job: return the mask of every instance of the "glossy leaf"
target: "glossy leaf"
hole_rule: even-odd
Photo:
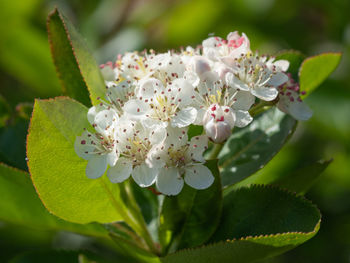
[[[104,82],[98,66],[86,43],[71,23],[56,9],[48,16],[47,26],[52,55],[64,92],[71,97],[81,102],[86,105],[90,105],[89,92],[92,103],[97,103],[96,98],[100,96],[104,96],[105,88]]]
[[[32,180],[41,199],[47,209],[54,214],[68,221],[79,223],[87,223],[95,221],[105,223],[121,220],[121,210],[117,210],[115,205],[124,206],[119,197],[119,185],[110,183],[108,179],[104,176],[99,179],[88,179],[85,174],[87,162],[81,158],[75,153],[74,146],[75,138],[83,132],[83,128],[90,127],[86,117],[87,112],[87,108],[75,101],[68,98],[57,98],[52,100],[36,100],[35,103],[27,141],[27,148],[28,164]]]
[[[236,262],[244,263],[253,262],[280,254],[306,241],[315,235],[319,229],[320,221],[320,215],[317,208],[304,198],[276,188],[260,186],[254,186],[250,188],[242,188],[225,197],[221,222],[209,245],[199,248],[183,250],[169,255],[161,260],[165,263],[185,263],[189,262],[193,263]]]
[[[25,159],[26,157],[25,144],[28,127],[29,121],[21,117],[16,116],[12,115],[7,121],[6,125],[0,128],[0,161],[15,167],[23,170],[27,170],[27,167]]]
[[[281,187],[288,189],[297,193],[304,194],[309,190],[323,172],[330,164],[332,160],[326,161],[320,161],[307,166],[301,168],[287,175],[288,176],[281,177],[273,183]]]
[[[312,186],[316,182],[319,177],[332,161],[331,159],[327,161],[319,161],[296,170],[286,174],[282,174],[274,172],[264,172],[260,174],[258,173],[232,186],[225,189],[224,196],[231,191],[239,188],[245,186],[249,186],[253,184],[272,184],[295,192],[299,194],[305,194]]]
[[[64,230],[89,235],[101,237],[107,237],[108,235],[107,231],[101,226],[97,224],[81,225],[67,222],[52,215],[48,212],[39,199],[28,174],[19,170],[0,164],[0,190],[1,194],[0,205],[0,220],[14,224],[30,227],[42,230]]]
[[[341,57],[341,53],[322,53],[322,54],[315,56],[307,58],[302,64],[300,68],[299,74],[300,88],[301,91],[305,91],[306,93],[305,97],[307,96],[315,89],[326,80],[331,73],[335,70],[340,62]]]
[[[283,113],[276,109],[271,109],[265,113],[260,115],[248,126],[242,129],[233,132],[231,136],[225,144],[219,155],[219,167],[221,168],[222,184],[224,186],[232,185],[248,177],[266,165],[281,148],[286,142],[293,132],[297,122],[291,117]]]
[[[212,172],[215,177],[215,180],[212,186],[204,190],[196,190],[186,185],[180,194],[176,196],[166,196],[163,203],[160,218],[160,227],[159,232],[161,244],[165,247],[165,250],[173,251],[177,248],[194,247],[204,243],[204,242],[208,240],[215,230],[220,218],[222,203],[222,197],[221,186],[218,169],[217,168],[217,160],[212,160],[207,162],[207,166]]]

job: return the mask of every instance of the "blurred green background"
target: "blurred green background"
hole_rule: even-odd
[[[0,0],[0,161],[27,171],[25,159],[25,138],[34,98],[46,98],[61,95],[60,86],[51,59],[46,30],[46,16],[56,5],[72,21],[86,39],[98,62],[103,63],[109,60],[115,60],[119,53],[147,48],[152,48],[158,51],[190,45],[196,46],[211,33],[224,37],[231,31],[237,30],[246,33],[251,40],[252,48],[264,53],[273,54],[280,50],[287,49],[299,50],[308,56],[329,51],[342,51],[343,57],[340,66],[325,83],[308,98],[307,102],[314,111],[314,115],[310,121],[300,124],[293,138],[289,143],[261,173],[286,173],[321,159],[327,160],[333,158],[333,162],[324,173],[306,196],[318,206],[323,216],[321,230],[315,238],[298,248],[274,259],[267,260],[274,263],[305,262],[350,262],[350,58],[350,0],[245,0],[235,1],[189,0],[185,1],[153,0],[118,1],[114,0],[97,1],[93,0],[46,0]],[[81,249],[92,246],[87,239],[65,233],[51,233],[0,223],[0,262],[6,262],[17,254],[27,251],[54,248],[64,249],[69,245]]]

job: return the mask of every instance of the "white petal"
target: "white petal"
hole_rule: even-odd
[[[235,94],[234,99],[236,99],[236,101],[233,105],[232,108],[236,110],[245,110],[245,111],[249,110],[254,103],[255,101],[255,96],[253,96],[250,92],[244,91],[238,91],[236,95]]]
[[[244,111],[238,110],[236,112],[236,119],[235,126],[240,127],[240,128],[243,127],[247,126],[253,119],[250,115],[248,111]]]
[[[289,61],[285,60],[280,60],[276,61],[272,64],[278,68],[276,69],[286,72],[288,69],[290,64]]]
[[[269,87],[264,86],[260,87],[256,87],[250,91],[255,96],[263,100],[267,101],[271,101],[275,99],[277,97],[278,93],[277,89],[272,87]]]
[[[107,168],[107,160],[106,155],[100,155],[96,154],[89,160],[86,169],[86,173],[87,177],[91,179],[95,179],[101,177],[105,172]]]
[[[114,110],[110,109],[111,110],[103,110],[99,112],[96,114],[94,122],[94,123],[98,126],[94,128],[100,133],[104,134],[106,130],[114,125],[118,122],[119,118],[117,114]]]
[[[201,56],[194,56],[192,59],[191,64],[193,68],[193,71],[201,78],[204,73],[210,71],[211,69],[209,62],[205,57]]]
[[[107,172],[107,175],[111,182],[114,183],[119,183],[124,181],[129,178],[132,171],[132,165],[131,161],[123,157],[119,159],[115,165],[115,166],[109,168]]]
[[[166,195],[176,195],[180,193],[183,187],[184,183],[183,179],[180,176],[177,168],[162,168],[157,178],[156,183],[158,190],[162,193]]]
[[[308,120],[312,116],[313,112],[312,111],[304,102],[300,102],[296,100],[292,102],[290,101],[288,97],[281,97],[277,105],[278,109],[290,115],[297,120],[304,121]]]
[[[225,80],[227,85],[234,88],[239,90],[248,91],[249,89],[248,85],[237,78],[233,75],[234,74],[230,72],[225,75]]]
[[[196,119],[193,124],[198,125],[203,125],[203,120],[206,113],[206,109],[204,108],[199,108],[197,111],[197,115]]]
[[[90,108],[87,115],[88,120],[90,124],[93,124],[95,119],[96,113],[97,115],[97,110],[95,106],[94,106]]]
[[[186,170],[184,179],[186,183],[187,184],[192,187],[196,189],[205,189],[211,186],[214,181],[214,177],[211,172],[206,166],[202,165],[196,165],[188,167],[184,170]]]
[[[154,168],[150,168],[146,165],[148,164],[143,163],[143,164],[135,166],[132,172],[132,176],[134,180],[139,186],[143,187],[147,187],[153,184],[155,181],[158,174],[159,170]]]
[[[188,142],[187,128],[178,128],[168,127],[167,130],[167,137],[165,141],[165,146],[166,148],[171,146],[172,147],[176,149],[184,145]]]
[[[191,71],[187,71],[184,73],[184,77],[192,86],[196,86],[199,84],[200,80],[200,77],[199,79],[198,75]]]
[[[191,107],[187,107],[176,113],[176,114],[173,118],[172,117],[171,124],[173,127],[183,128],[188,126],[193,123],[196,119],[197,115],[197,111],[195,108]]]
[[[119,156],[117,152],[115,151],[117,150],[113,150],[113,151],[107,154],[107,162],[110,166],[114,166],[117,161]]]
[[[138,98],[141,97],[144,99],[149,99],[153,98],[156,93],[160,93],[164,88],[162,83],[160,80],[153,78],[151,78],[141,83],[139,90],[138,88],[137,96]]]
[[[90,139],[88,136],[88,132],[86,130],[81,136],[77,136],[74,144],[74,148],[77,155],[82,158],[86,160],[90,160],[93,156],[93,154],[88,154],[87,152],[91,153],[94,151],[95,147],[95,146],[90,143],[91,140]]]
[[[289,80],[288,76],[285,74],[281,72],[278,72],[274,74],[268,82],[268,86],[269,85],[276,87],[277,87],[283,84]]]
[[[145,102],[140,100],[132,99],[125,103],[124,107],[123,108],[124,112],[130,116],[132,120],[138,120],[145,117],[145,116],[150,110],[150,105]]]
[[[164,127],[157,125],[159,126],[155,126],[155,124],[152,128],[152,131],[149,137],[149,141],[150,141],[152,145],[158,144],[164,142],[164,141],[166,138],[166,129]]]
[[[187,153],[188,154],[190,159],[193,159],[199,162],[204,162],[205,160],[203,156],[203,152],[208,148],[208,137],[204,135],[200,135],[202,136],[198,136],[192,137]]]
[[[305,121],[309,119],[310,119],[313,114],[312,110],[303,102],[296,101],[290,105],[289,110],[290,115],[294,117],[296,119],[301,121]]]
[[[190,82],[182,78],[180,78],[174,80],[172,85],[170,85],[171,89],[170,96],[176,98],[175,103],[181,108],[188,106],[193,100],[193,96],[195,96],[195,92],[194,88]]]

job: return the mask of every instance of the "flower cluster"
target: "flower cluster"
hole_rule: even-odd
[[[289,65],[288,61],[282,60],[275,61],[273,57],[262,56],[250,50],[250,42],[246,35],[233,32],[224,39],[217,37],[211,37],[203,41],[202,46],[195,49],[190,47],[180,52],[171,51],[158,54],[153,51],[140,53],[127,53],[119,57],[115,63],[109,62],[100,66],[106,85],[105,97],[99,99],[100,103],[90,108],[87,117],[92,126],[76,139],[75,148],[77,154],[88,161],[86,175],[90,178],[98,178],[106,172],[111,182],[116,183],[122,182],[131,176],[136,183],[142,187],[149,187],[155,183],[160,192],[167,195],[177,195],[182,190],[184,182],[195,189],[206,189],[213,183],[214,177],[211,172],[205,165],[204,152],[208,147],[208,140],[217,143],[222,143],[230,136],[233,127],[246,127],[253,119],[249,112],[252,106],[259,101],[275,102],[278,108],[297,119],[304,120],[308,119],[312,113],[300,99],[298,87],[286,72]],[[190,125],[203,125],[204,134],[188,138],[187,132]]]

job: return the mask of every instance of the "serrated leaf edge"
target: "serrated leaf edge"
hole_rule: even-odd
[[[58,96],[58,97],[46,99],[35,99],[33,109],[30,120],[26,138],[26,151],[28,172],[30,178],[33,186],[41,202],[47,211],[51,214],[62,220],[69,222],[71,222],[65,219],[64,219],[57,215],[49,209],[43,201],[39,192],[33,180],[31,170],[29,163],[28,150],[29,149],[28,140],[30,136],[32,127],[32,120],[36,109],[35,105],[37,105],[39,101],[47,102],[51,102],[67,100],[77,103],[84,107],[86,107],[86,106],[79,102],[69,97],[65,96]]]
[[[319,216],[319,220],[312,231],[308,232],[289,232],[272,234],[253,236],[248,236],[236,239],[228,239],[225,241],[221,241],[214,243],[200,246],[193,248],[188,248],[179,250],[174,253],[166,255],[164,258],[171,255],[174,255],[181,252],[187,252],[205,248],[212,247],[219,245],[224,245],[229,243],[233,243],[239,241],[244,241],[257,240],[266,238],[293,235],[300,235],[305,236],[312,235],[317,233],[320,227],[321,221],[321,214],[317,206],[303,196],[301,195],[297,195],[296,193],[284,188],[281,188],[273,185],[253,184],[247,188],[246,186],[238,188],[238,189],[234,191],[240,191],[249,189],[253,188],[260,189],[264,188],[268,189],[272,189],[289,194],[291,196],[293,196],[301,201],[310,205],[315,208],[318,212]],[[298,237],[295,237],[288,240],[296,239]]]
[[[54,50],[53,43],[51,37],[51,36],[50,25],[49,27],[51,17],[57,14],[61,21],[63,26],[66,33],[67,38],[71,48],[73,56],[80,73],[81,78],[84,82],[85,86],[88,91],[91,104],[92,104],[92,96],[88,85],[82,73],[82,71],[76,55],[76,54],[68,29],[63,17],[62,16],[57,7],[55,7],[54,10],[49,13],[46,24],[47,28],[49,44],[51,52],[51,56],[53,60],[58,77],[61,83],[62,89],[62,90],[65,94],[67,91],[64,82],[62,78],[61,73],[56,64],[56,60],[53,55],[53,48]]]

